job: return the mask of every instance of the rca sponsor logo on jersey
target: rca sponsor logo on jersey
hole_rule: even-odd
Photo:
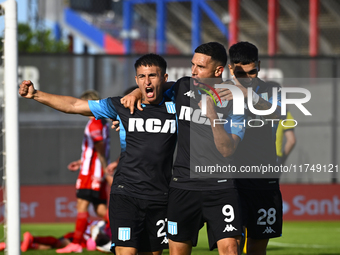
[[[138,132],[159,133],[175,133],[176,131],[176,120],[172,120],[166,119],[163,125],[161,120],[156,118],[150,118],[145,121],[141,118],[129,118],[128,129],[129,132]]]
[[[180,112],[179,115],[179,120],[191,121],[198,124],[211,125],[210,122],[210,120],[206,117],[202,115],[201,109],[193,109],[192,107],[186,106],[181,106]],[[218,120],[222,120],[223,114],[221,113],[217,113],[217,114],[220,119]]]

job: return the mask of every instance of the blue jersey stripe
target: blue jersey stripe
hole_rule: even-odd
[[[122,121],[119,116],[118,114],[117,119],[119,121],[120,125],[120,129],[119,133],[121,148],[121,152],[124,152],[126,149],[126,131],[123,124],[122,125]]]
[[[224,128],[227,133],[234,134],[240,137],[241,140],[243,140],[245,132],[245,128],[243,123],[245,123],[245,115],[232,115],[227,117],[227,121],[228,121],[225,125],[224,123]],[[231,120],[233,124],[231,126]]]

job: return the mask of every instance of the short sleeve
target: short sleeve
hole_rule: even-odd
[[[97,119],[101,119],[105,118],[112,119],[116,119],[117,117],[117,111],[113,103],[113,102],[112,98],[105,98],[107,99],[97,100],[89,100],[88,103],[91,111],[95,117]]]
[[[230,134],[234,134],[240,137],[240,138],[242,141],[245,133],[245,126],[246,120],[245,115],[232,115],[227,117],[228,122],[224,124],[224,128],[226,132]]]

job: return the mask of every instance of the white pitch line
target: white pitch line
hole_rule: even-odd
[[[285,243],[273,242],[269,242],[269,245],[284,247],[288,247],[301,248],[330,248],[333,246],[321,245],[304,244],[295,244]]]

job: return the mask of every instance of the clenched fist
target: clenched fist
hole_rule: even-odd
[[[24,80],[20,85],[19,89],[19,93],[21,97],[28,98],[30,99],[33,98],[36,91],[33,84],[30,80]]]

